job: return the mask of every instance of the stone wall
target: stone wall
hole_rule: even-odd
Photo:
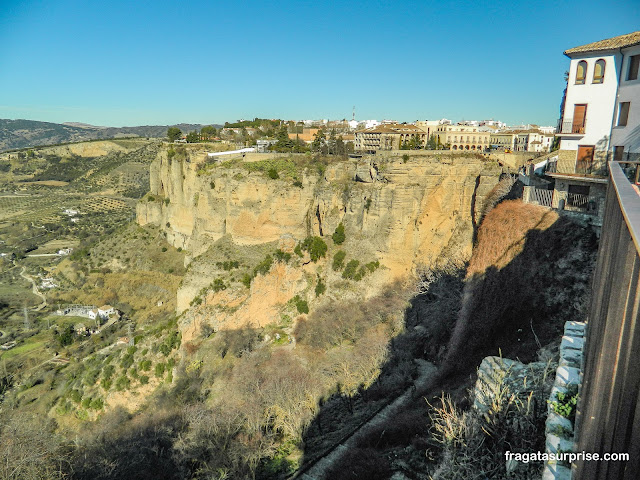
[[[566,322],[560,348],[560,358],[555,380],[549,399],[549,410],[545,428],[546,440],[546,453],[574,452],[574,425],[569,419],[556,413],[553,408],[553,402],[558,402],[558,394],[569,395],[578,391],[581,381],[581,370],[583,354],[585,330],[585,323],[573,321]],[[568,463],[550,460],[545,462],[542,480],[570,480],[572,475]]]

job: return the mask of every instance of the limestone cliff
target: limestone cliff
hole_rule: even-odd
[[[215,164],[208,161],[205,153],[196,147],[176,151],[172,147],[161,151],[151,167],[151,193],[138,204],[137,215],[139,224],[153,223],[164,229],[169,242],[188,251],[188,261],[204,257],[211,245],[222,240],[237,248],[297,241],[311,235],[322,236],[331,245],[330,236],[341,221],[345,227],[348,240],[340,247],[357,258],[378,260],[382,266],[375,280],[384,283],[403,276],[418,264],[430,265],[443,255],[467,259],[470,255],[477,216],[487,195],[498,181],[501,171],[497,164],[474,156],[421,155],[408,158],[376,156],[329,162],[324,168],[317,168],[310,156],[298,155],[288,160],[238,160]],[[213,277],[198,267],[196,261],[184,282],[178,300],[178,312],[185,310],[200,288],[210,283]],[[286,166],[277,179],[269,178],[265,165]]]

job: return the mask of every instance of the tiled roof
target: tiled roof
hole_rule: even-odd
[[[412,125],[408,124],[383,124],[363,131],[366,133],[395,133],[399,134],[414,133],[427,133],[422,130]]]
[[[640,44],[640,31],[636,31],[631,33],[603,40],[576,47],[569,49],[564,52],[565,55],[580,53],[592,52],[609,50],[632,46],[635,45]]]

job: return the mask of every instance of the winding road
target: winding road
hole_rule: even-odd
[[[46,296],[40,292],[34,279],[30,275],[26,274],[26,267],[22,266],[22,269],[20,273],[20,276],[32,284],[32,291],[35,295],[39,296],[42,300],[42,302],[39,306],[34,309],[34,311],[39,311],[47,306]],[[14,265],[16,265],[14,261]]]

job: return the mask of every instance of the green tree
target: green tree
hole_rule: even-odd
[[[344,226],[342,222],[337,226],[332,236],[333,241],[336,245],[340,245],[344,242],[346,238]]]
[[[169,141],[173,142],[177,140],[182,137],[182,132],[179,128],[175,127],[169,127],[167,131],[167,136],[169,140]]]
[[[294,141],[289,138],[288,134],[287,125],[283,123],[276,134],[276,138],[277,142],[272,147],[272,149],[278,152],[287,152],[291,151],[294,146]]]
[[[333,155],[337,154],[337,133],[335,129],[335,128],[331,130],[329,138],[327,144],[327,150],[329,154],[333,154]]]
[[[312,237],[307,237],[302,244],[301,248],[309,253],[311,259],[315,264],[320,258],[325,256],[327,251],[327,246],[325,242],[320,237],[316,236]]]
[[[336,142],[336,154],[339,155],[345,156],[348,152],[347,151],[347,145],[344,141],[344,140],[341,134],[337,139]]]
[[[320,130],[314,135],[314,139],[311,145],[311,150],[316,153],[326,153],[327,144],[326,143],[326,137],[323,131],[324,130]]]
[[[201,137],[204,139],[209,140],[214,137],[216,136],[217,132],[216,128],[211,125],[210,125],[202,127],[200,133]]]
[[[436,138],[434,134],[432,134],[428,140],[426,146],[427,149],[432,150],[436,150],[437,148],[437,143]]]
[[[412,136],[408,143],[408,149],[409,149],[413,150],[422,149],[423,146],[422,141],[419,135],[416,135]]]
[[[333,260],[332,267],[334,271],[338,271],[342,269],[344,266],[344,261],[346,257],[346,254],[343,250],[339,250],[334,256]]]
[[[191,131],[193,132],[189,132],[186,137],[186,141],[189,143],[196,143],[200,141],[200,134],[196,131]]]

